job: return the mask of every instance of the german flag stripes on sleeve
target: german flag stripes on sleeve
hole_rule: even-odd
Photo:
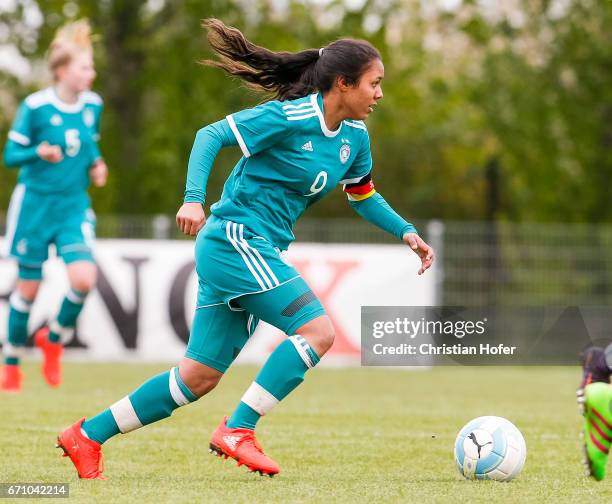
[[[360,180],[350,183],[344,184],[343,189],[347,194],[349,201],[361,201],[373,196],[376,192],[372,179],[371,172],[359,179]]]

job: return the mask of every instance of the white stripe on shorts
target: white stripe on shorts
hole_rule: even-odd
[[[138,417],[128,396],[126,396],[110,406],[110,410],[121,432],[124,433],[130,432],[143,426]]]
[[[234,240],[231,235],[231,231],[230,229],[233,223],[228,221],[226,227],[226,234],[228,239],[233,246],[240,255],[260,286],[263,290],[267,290],[267,288],[263,281],[258,275],[251,264],[248,258]]]
[[[257,257],[263,266],[266,270],[274,285],[278,287],[279,283],[278,278],[277,278],[268,264],[257,249],[249,245],[247,241],[244,239],[243,234],[244,225],[240,223],[240,229],[239,233],[241,242],[245,245],[247,249],[252,251]]]
[[[5,236],[5,248],[2,252],[7,256],[11,255],[11,250],[17,226],[26,189],[24,184],[18,184],[15,188],[11,197],[8,210],[7,219],[7,224]]]
[[[267,285],[267,288],[272,288],[273,285],[269,278],[263,270],[261,264],[257,260],[253,253],[244,239],[242,235],[242,226],[235,223],[233,223],[232,228],[233,238],[247,254],[263,279]],[[238,229],[240,229],[240,239],[238,236]]]

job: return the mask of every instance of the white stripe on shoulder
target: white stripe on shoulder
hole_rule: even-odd
[[[360,177],[353,178],[349,179],[344,179],[339,181],[338,184],[344,184],[344,185],[348,184],[352,184],[357,183],[363,179],[367,174]]]
[[[92,104],[101,105],[103,102],[102,98],[96,93],[92,91],[86,91],[82,93],[81,94],[81,99],[82,99],[84,103],[88,103]]]
[[[296,110],[291,109],[285,111],[285,115],[288,116],[302,115],[305,114],[315,111],[314,106],[313,108],[311,104],[309,107]]]
[[[306,119],[317,116],[317,111],[312,111],[314,112],[309,112],[304,115],[294,116],[286,116],[287,120],[292,121],[296,121]]]
[[[305,102],[298,105],[288,104],[282,106],[283,110],[290,110],[299,109],[307,107],[312,107],[312,104],[309,102]]]
[[[51,88],[47,88],[36,92],[26,97],[25,102],[27,106],[31,109],[35,109],[52,102]]]
[[[251,155],[242,136],[239,131],[232,115],[230,113],[226,118],[231,129],[242,151],[245,158],[247,158]]]
[[[8,138],[13,141],[23,146],[29,146],[31,142],[30,138],[14,130],[10,130],[12,131],[9,131]]]
[[[355,122],[346,120],[342,121],[349,126],[354,128],[361,129],[367,131],[367,128],[363,122],[359,121],[360,122]]]

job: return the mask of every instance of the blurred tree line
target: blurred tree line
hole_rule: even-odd
[[[218,70],[198,65],[199,60],[211,56],[199,20],[213,16],[241,29],[251,40],[270,49],[295,51],[320,46],[342,36],[369,38],[382,52],[386,70],[383,101],[368,121],[374,158],[376,187],[399,212],[413,218],[612,222],[611,190],[612,159],[612,3],[593,0],[502,0],[498,2],[464,1],[445,9],[440,2],[369,0],[107,0],[11,0],[0,11],[0,45],[14,46],[30,63],[32,79],[18,80],[0,64],[0,133],[2,146],[19,100],[44,85],[44,54],[55,30],[66,21],[88,16],[98,36],[95,53],[99,76],[94,87],[105,99],[101,146],[112,174],[107,188],[91,190],[98,213],[174,213],[182,201],[186,164],[195,132],[204,125],[264,100]],[[224,149],[213,171],[208,190],[208,204],[217,200],[225,178],[240,155],[238,149]],[[349,216],[353,214],[340,191],[308,210],[308,216]],[[5,210],[16,179],[15,170],[0,170],[0,209]]]

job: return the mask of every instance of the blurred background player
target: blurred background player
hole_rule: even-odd
[[[612,441],[612,386],[609,379],[612,374],[612,343],[604,349],[597,347],[592,347],[586,350],[581,356],[583,371],[583,378],[577,393],[578,402],[581,412],[584,416],[584,426],[583,430],[584,442],[584,463],[588,475],[599,481],[604,480],[609,452]]]
[[[107,169],[98,147],[102,99],[90,90],[96,75],[88,21],[82,20],[62,27],[56,34],[48,50],[48,65],[53,77],[53,86],[29,95],[21,104],[9,133],[4,153],[6,167],[20,167],[18,183],[11,198],[7,220],[6,253],[17,259],[19,269],[18,280],[11,295],[8,325],[8,339],[4,347],[5,360],[0,385],[5,392],[20,392],[22,383],[22,375],[19,366],[20,355],[28,336],[28,317],[42,279],[42,267],[48,256],[49,245],[54,244],[57,252],[67,266],[70,288],[63,301],[59,312],[49,325],[36,333],[35,344],[43,351],[43,375],[50,386],[59,386],[61,382],[61,367],[62,343],[70,340],[87,295],[95,285],[97,273],[92,251],[95,234],[95,218],[87,191],[90,180],[97,186],[106,185]]]
[[[394,212],[373,187],[369,136],[363,120],[367,118],[382,97],[383,66],[379,52],[365,40],[341,39],[322,49],[311,49],[295,53],[275,52],[253,45],[238,31],[217,20],[205,21],[211,46],[221,58],[221,62],[208,62],[244,79],[258,89],[270,92],[274,99],[252,109],[240,111],[198,131],[190,157],[184,203],[177,214],[177,224],[184,233],[198,236],[196,243],[196,268],[199,279],[197,306],[187,350],[179,366],[154,377],[92,419],[78,421],[59,435],[58,443],[73,462],[81,478],[103,479],[101,444],[119,432],[126,433],[169,416],[178,407],[191,403],[214,388],[262,319],[290,335],[273,352],[229,419],[225,417],[211,438],[210,449],[215,454],[233,458],[253,471],[273,475],[281,470],[264,452],[254,436],[255,423],[302,382],[306,371],[315,366],[334,342],[334,329],[321,303],[300,275],[280,254],[294,238],[292,228],[304,210],[342,183],[351,205],[360,215],[405,242],[421,259],[420,275],[433,264],[433,251],[418,235],[414,227]],[[238,145],[243,154],[227,181],[220,201],[212,206],[212,215],[203,231],[198,234],[205,222],[203,207],[208,176],[221,147]]]

